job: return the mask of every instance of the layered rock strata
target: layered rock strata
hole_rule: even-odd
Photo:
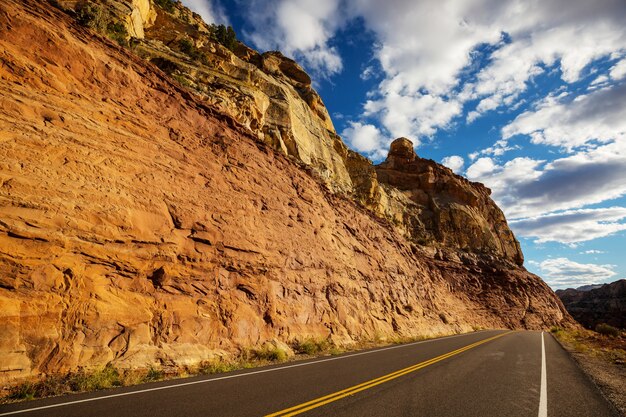
[[[34,0],[10,0],[0,3],[0,319],[0,382],[109,365],[128,368],[164,365],[191,365],[218,355],[230,355],[245,347],[326,337],[341,345],[379,338],[455,333],[479,327],[542,328],[573,323],[558,299],[540,278],[517,266],[519,254],[497,244],[499,223],[486,225],[478,248],[467,247],[467,237],[446,238],[433,245],[419,244],[403,224],[395,225],[386,220],[390,205],[415,204],[415,211],[425,201],[416,197],[424,178],[446,179],[448,186],[434,185],[424,191],[439,207],[425,205],[439,220],[415,226],[419,232],[436,234],[437,227],[447,227],[446,233],[463,233],[453,220],[442,219],[447,206],[468,200],[467,216],[490,218],[486,191],[472,184],[453,185],[455,177],[438,167],[428,174],[420,166],[398,164],[395,146],[386,165],[375,167],[348,151],[323,116],[314,94],[298,94],[291,81],[304,84],[308,81],[292,63],[273,53],[262,58],[281,71],[271,75],[221,49],[212,69],[213,90],[191,93],[149,62],[78,25],[65,13]],[[275,112],[261,111],[267,123],[249,124],[230,101],[219,102],[223,91],[240,91],[229,98],[247,97],[262,109],[281,108]],[[278,125],[285,114],[285,129],[291,131],[297,152],[291,152],[281,133],[287,152],[266,136],[265,127]],[[503,257],[481,255],[483,247]],[[449,193],[449,197],[436,197],[438,189]],[[403,171],[412,181],[399,180]]]
[[[569,313],[580,323],[587,328],[594,329],[598,324],[605,323],[621,329],[626,329],[626,280],[622,279],[609,284],[588,286],[575,289],[557,290],[556,293],[562,301]]]

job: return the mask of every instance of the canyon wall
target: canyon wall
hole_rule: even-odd
[[[0,3],[0,315],[0,383],[110,364],[123,368],[188,365],[266,343],[290,343],[310,337],[328,338],[340,345],[391,337],[457,333],[478,328],[543,328],[574,325],[560,301],[540,278],[525,271],[518,245],[485,187],[466,181],[433,162],[416,158],[403,139],[395,144],[386,162],[376,167],[344,146],[310,80],[297,64],[277,53],[259,54],[240,44],[234,52],[208,40],[193,42],[205,56],[199,64],[178,51],[179,40],[207,29],[179,4],[171,14],[150,5],[158,16],[130,51],[76,23],[70,13],[34,0],[10,0]],[[399,159],[398,151],[407,152],[407,161]]]

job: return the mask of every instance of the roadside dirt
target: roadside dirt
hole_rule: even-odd
[[[626,340],[623,336],[619,337],[611,337],[603,336],[591,331],[575,332],[558,331],[554,334],[561,344],[572,356],[581,368],[593,381],[600,389],[605,396],[616,408],[621,416],[626,416]]]

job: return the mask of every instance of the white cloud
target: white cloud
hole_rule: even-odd
[[[500,139],[492,146],[475,153],[476,156],[481,155],[485,155],[500,156],[504,155],[508,151],[521,149],[521,146],[517,145],[510,146],[508,140]],[[475,159],[475,157],[474,157],[470,159]]]
[[[215,23],[228,24],[229,20],[223,7],[217,2],[209,0],[183,0],[183,4],[193,11],[200,15],[206,23]]]
[[[579,253],[582,254],[603,254],[607,252],[605,252],[600,250],[596,250],[592,249],[593,250],[587,250]]]
[[[626,140],[626,83],[612,87],[604,88],[585,95],[581,95],[572,100],[565,102],[551,97],[541,102],[536,110],[523,113],[502,129],[502,138],[507,139],[515,135],[527,135],[531,137],[532,143],[563,147],[569,150],[586,144],[593,140],[604,143],[614,140]]]
[[[368,66],[361,72],[360,77],[361,79],[365,81],[370,79],[374,77],[375,75],[376,70],[375,69],[373,66]]]
[[[376,117],[393,138],[404,137],[410,137],[417,147],[420,142],[419,138],[433,135],[440,128],[448,126],[452,119],[463,111],[460,103],[428,94],[424,95],[420,93],[412,94],[401,94],[386,92],[382,98],[367,101],[364,107],[364,116]]]
[[[480,117],[480,113],[476,111],[469,111],[466,117],[466,122],[467,124],[471,124],[474,121],[479,117]]]
[[[324,77],[328,77],[341,71],[343,66],[341,58],[336,48],[330,45],[329,42],[345,19],[339,9],[340,0],[253,0],[245,2],[240,1],[241,8],[247,13],[246,18],[254,27],[254,31],[244,34],[255,46],[263,50],[278,49],[286,55],[294,58],[304,64],[307,68]]]
[[[452,156],[448,156],[443,158],[441,162],[443,165],[449,168],[454,172],[458,174],[460,174],[464,165],[464,160],[461,156],[453,155]]]
[[[493,190],[492,196],[510,219],[519,219],[539,216],[561,210],[569,210],[618,198],[626,194],[626,142],[614,142],[594,149],[586,150],[564,158],[557,159],[549,163],[531,158],[516,158],[501,165],[486,157],[480,158],[466,170],[466,174],[469,179],[481,182]]]
[[[569,155],[548,162],[527,158],[517,158],[501,164],[490,157],[479,158],[467,170],[467,175],[470,179],[482,182],[493,190],[493,197],[511,220],[527,220],[526,226],[537,221],[538,217],[565,210],[572,210],[618,198],[626,194],[626,83],[597,90],[572,100],[566,95],[550,96],[543,100],[536,110],[523,113],[502,129],[503,140],[477,154],[497,156],[509,147],[507,138],[520,134],[529,136],[535,144],[556,146],[567,151]],[[592,227],[588,236],[605,236],[619,230],[620,226],[605,224]],[[545,231],[534,236],[542,240],[541,236],[565,242],[575,242],[576,237]],[[529,230],[521,230],[521,222],[517,231],[531,235]],[[560,212],[557,217],[563,218]]]
[[[626,48],[626,33],[621,22],[626,15],[626,8],[617,0],[603,0],[591,3],[583,0],[573,1],[564,1],[544,2],[537,1],[523,2],[508,1],[503,3],[500,14],[496,21],[510,37],[510,41],[494,52],[491,56],[492,62],[480,71],[476,82],[465,87],[464,92],[467,96],[473,98],[486,97],[493,100],[484,110],[489,110],[501,105],[509,106],[527,87],[532,78],[553,67],[561,70],[561,78],[569,84],[579,80],[584,69],[594,61]],[[477,107],[477,111],[482,113],[482,109]]]
[[[375,53],[386,76],[365,108],[365,115],[375,119],[394,136],[408,136],[419,142],[419,138],[432,135],[438,130],[448,128],[453,120],[462,113],[465,101],[477,99],[479,104],[466,115],[466,122],[471,123],[482,114],[504,106],[515,109],[520,103],[519,95],[526,90],[531,79],[552,67],[560,69],[563,80],[569,83],[578,81],[584,68],[596,60],[626,48],[626,33],[623,29],[626,10],[619,0],[600,0],[592,4],[585,0],[530,1],[462,0],[425,1],[395,0],[384,2],[371,0],[348,0],[352,14],[364,17],[367,27],[373,30],[380,43]],[[487,44],[496,46],[488,64],[479,71],[475,81],[461,85],[463,71],[470,68],[476,47]],[[438,104],[429,112],[420,111],[421,100]]]
[[[547,283],[553,288],[561,288],[576,287],[589,284],[596,284],[605,282],[617,274],[614,270],[614,265],[583,264],[564,258],[556,258],[552,259],[548,259],[540,263],[539,266]]]
[[[611,235],[626,229],[626,207],[612,207],[608,208],[572,210],[540,216],[510,221],[510,225],[516,234],[520,236],[537,238],[536,243],[542,243],[552,241],[569,244],[573,244]],[[594,251],[588,251],[585,253],[602,253]]]
[[[609,73],[611,78],[615,80],[619,80],[625,77],[626,75],[626,58],[624,58],[611,68]]]
[[[601,75],[599,76],[591,82],[590,86],[596,86],[600,85],[605,84],[609,81],[609,77],[608,77],[605,75]]]
[[[466,174],[467,178],[471,180],[475,180],[479,181],[483,180],[487,178],[493,177],[494,173],[498,167],[496,165],[492,159],[488,157],[484,157],[477,160],[467,169]]]
[[[386,141],[379,130],[374,126],[370,124],[364,124],[356,122],[349,122],[349,126],[341,133],[342,136],[353,149],[359,152],[370,154],[378,152],[384,152],[383,145]]]

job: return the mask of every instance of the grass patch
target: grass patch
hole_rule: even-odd
[[[165,373],[162,369],[158,369],[153,367],[150,367],[147,372],[142,382],[150,382],[163,380],[165,377]]]
[[[613,329],[617,330],[617,336],[612,329],[602,331],[608,332],[608,334],[583,329],[581,330],[572,330],[553,327],[550,332],[565,346],[578,353],[589,355],[602,359],[608,362],[622,365],[626,363],[626,340],[619,330],[614,328]]]
[[[91,372],[85,371],[64,375],[52,375],[40,381],[34,382],[27,382],[11,388],[7,399],[15,401],[54,396],[71,393],[89,391],[93,391],[126,385],[121,373],[112,366],[108,366]],[[141,378],[139,382],[145,382],[145,379]]]
[[[176,80],[180,84],[185,87],[192,88],[193,86],[192,82],[182,75],[178,74],[170,74],[172,78]]]
[[[69,380],[72,391],[80,392],[85,391],[93,391],[112,388],[115,387],[122,386],[122,380],[120,376],[120,372],[112,366],[106,366],[105,368],[88,373],[86,372],[79,373]]]
[[[288,357],[287,353],[283,350],[279,348],[270,346],[266,346],[259,349],[252,350],[253,359],[259,361],[280,362],[284,362]]]
[[[330,343],[327,339],[322,339],[308,338],[302,341],[297,341],[292,344],[293,351],[299,354],[310,355],[314,355],[328,352],[334,345]]]

